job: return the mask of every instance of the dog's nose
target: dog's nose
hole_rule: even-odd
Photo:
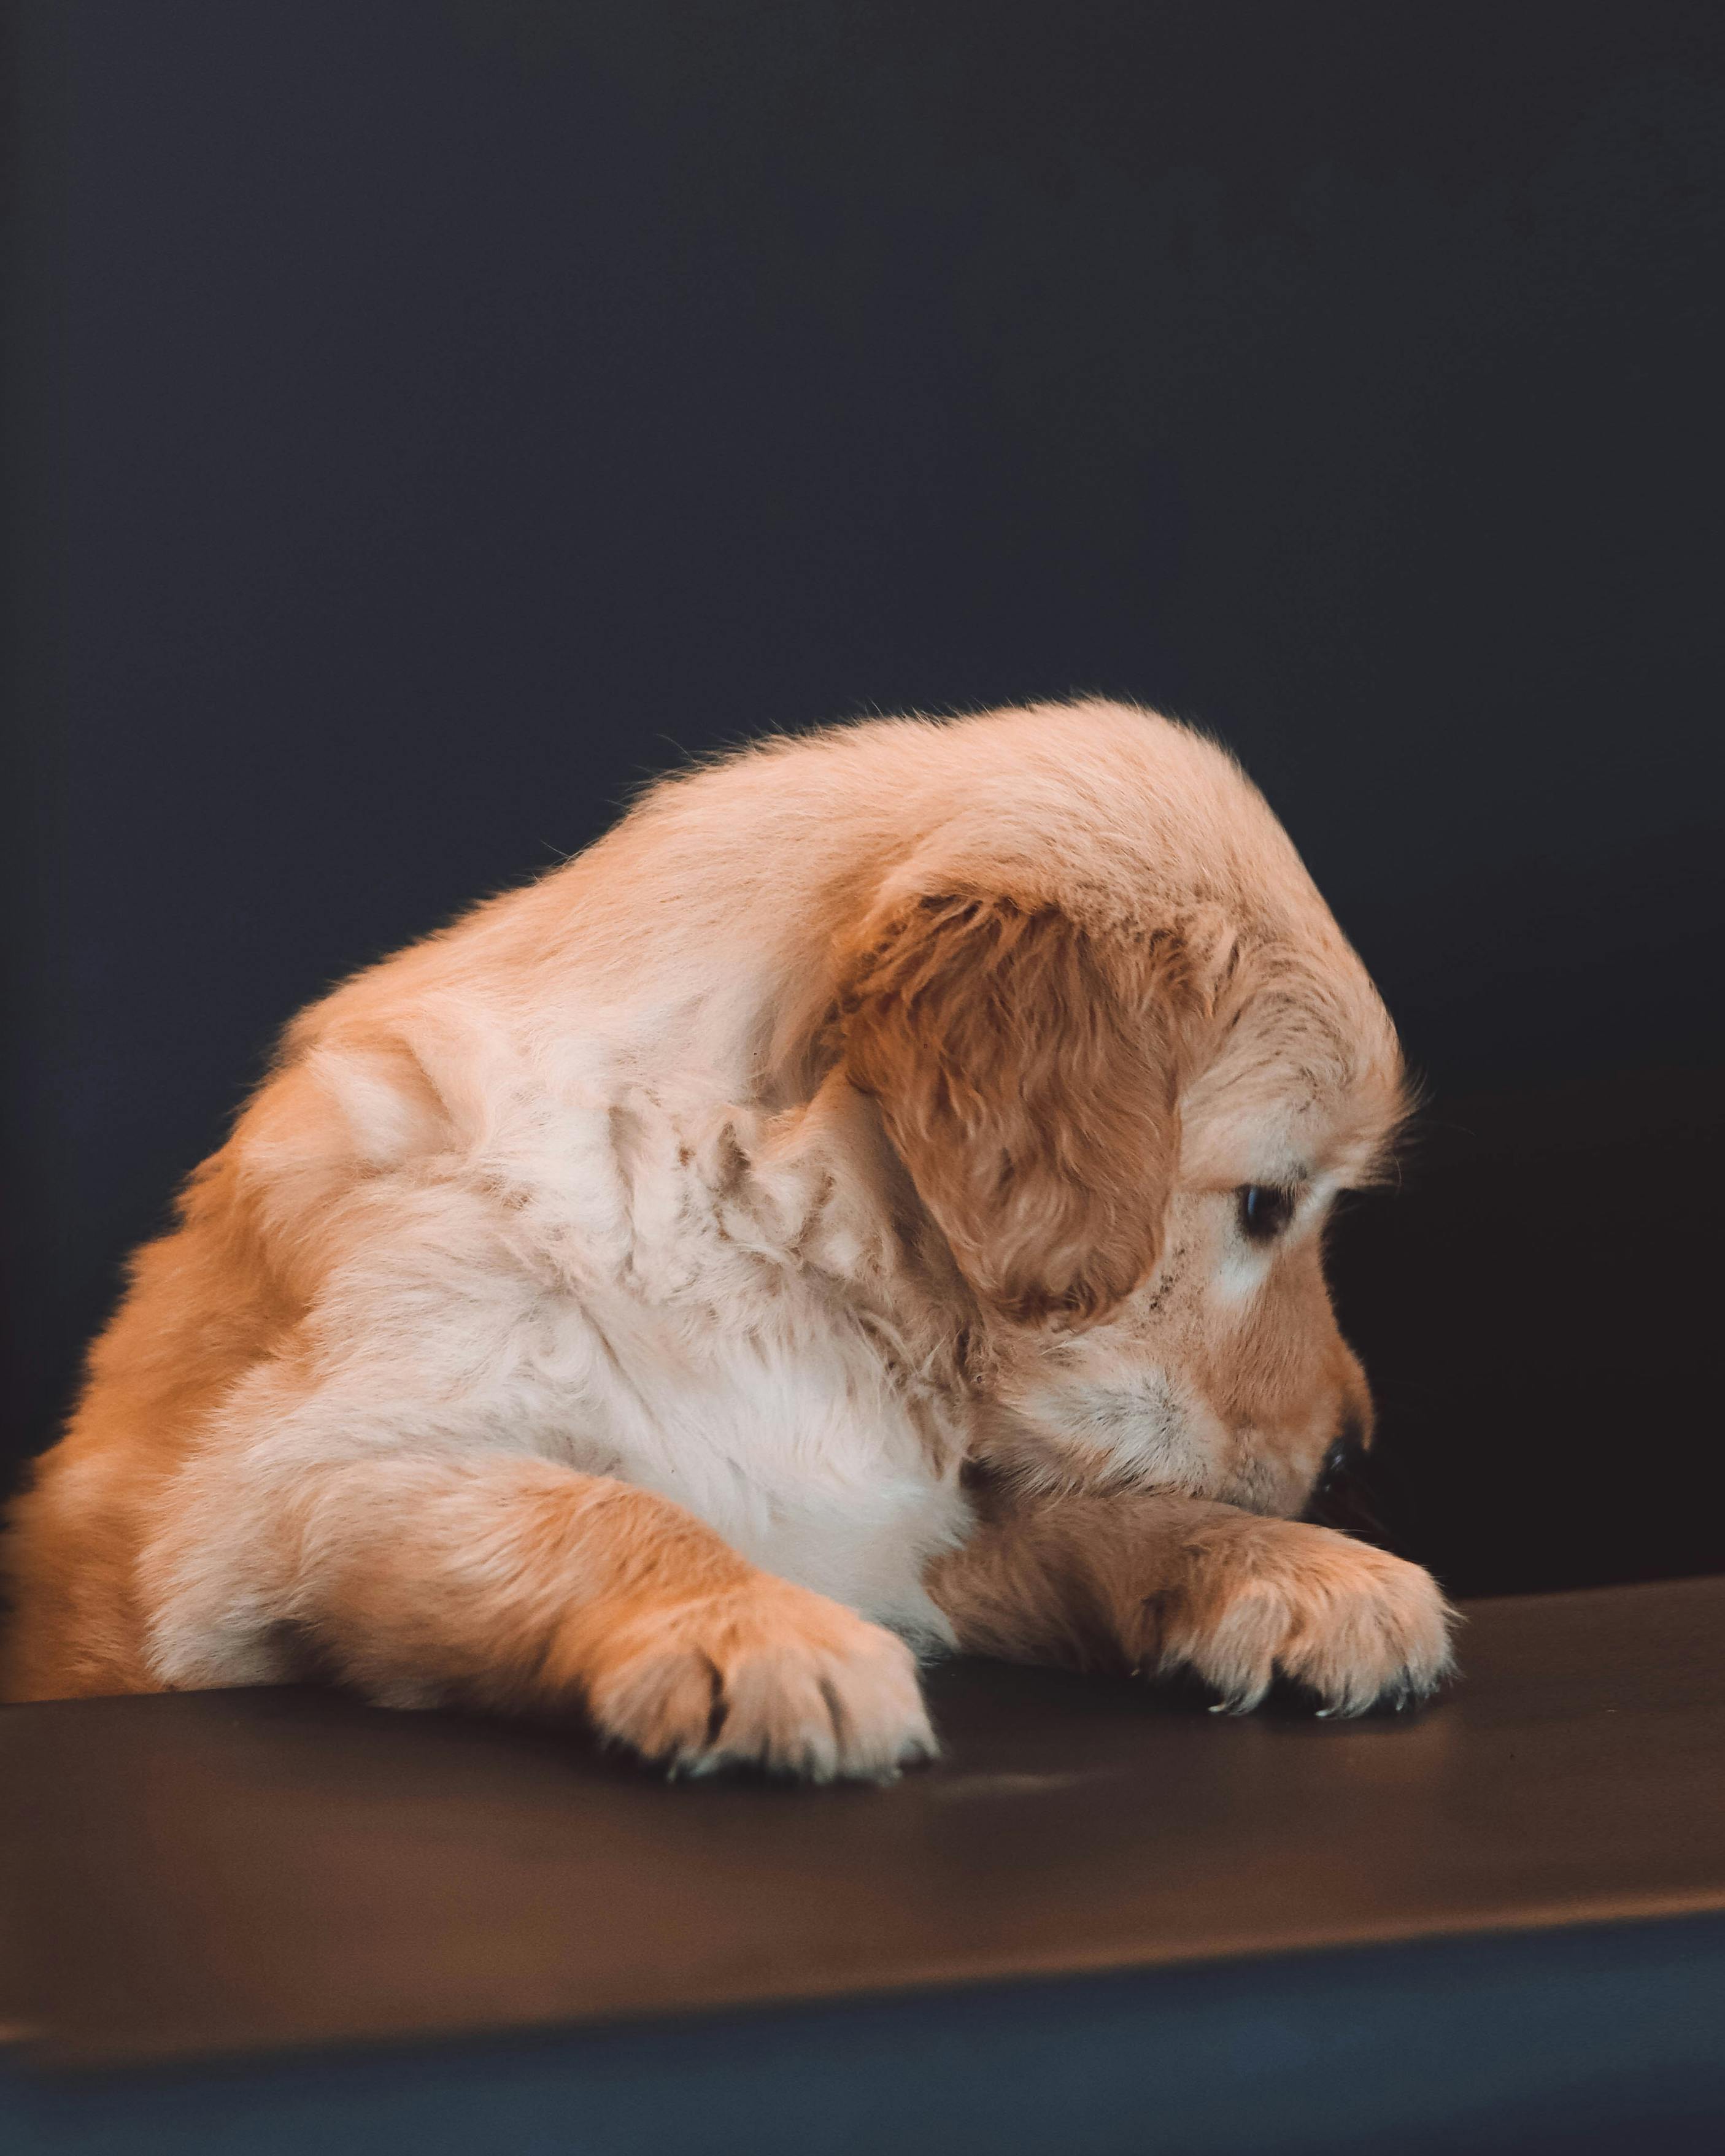
[[[1344,1411],[1340,1431],[1327,1451],[1320,1471],[1345,1471],[1360,1466],[1366,1457],[1373,1435],[1369,1409],[1363,1410],[1350,1404]]]
[[[1314,1508],[1322,1507],[1354,1478],[1365,1452],[1358,1428],[1351,1420],[1334,1440],[1322,1455],[1312,1486],[1310,1502]]]
[[[1351,1415],[1322,1456],[1302,1518],[1310,1522],[1353,1532],[1367,1539],[1377,1539],[1383,1532],[1361,1486],[1360,1472],[1366,1460],[1367,1434],[1363,1426]]]

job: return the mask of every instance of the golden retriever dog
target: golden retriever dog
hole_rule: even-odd
[[[934,1749],[916,1658],[944,1650],[1200,1677],[1242,1712],[1281,1674],[1339,1714],[1430,1692],[1450,1667],[1449,1610],[1425,1570],[1298,1516],[1336,1445],[1370,1435],[1367,1384],[1332,1315],[1320,1243],[1335,1194],[1373,1176],[1401,1113],[1401,1058],[1384,1006],[1267,805],[1219,747],[1153,713],[1092,700],[937,721],[896,718],[768,742],[661,783],[585,855],[342,985],[292,1025],[275,1070],[185,1192],[175,1229],[140,1253],[70,1426],[14,1512],[9,1691],[17,1699],[336,1679],[380,1703],[570,1714],[675,1774],[745,1764],[811,1779],[881,1778]]]

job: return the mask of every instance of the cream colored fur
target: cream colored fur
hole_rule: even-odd
[[[190,1187],[176,1231],[141,1253],[67,1436],[48,1457],[13,1527],[14,1697],[264,1683],[327,1671],[393,1705],[460,1699],[539,1712],[580,1712],[644,1754],[696,1770],[742,1759],[814,1776],[882,1774],[932,1748],[909,1648],[1196,1668],[1243,1706],[1281,1668],[1345,1711],[1435,1685],[1449,1663],[1445,1608],[1424,1572],[1290,1516],[1343,1423],[1369,1424],[1363,1381],[1330,1315],[1317,1240],[1333,1193],[1371,1174],[1399,1114],[1400,1058],[1382,1005],[1271,812],[1224,753],[1154,714],[1094,701],[940,721],[885,720],[765,745],[661,785],[585,855],[341,986],[290,1028],[278,1066]],[[1293,1223],[1269,1248],[1242,1235],[1236,1192],[1255,1183],[1296,1193]]]

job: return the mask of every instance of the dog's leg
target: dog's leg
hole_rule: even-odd
[[[1277,1674],[1301,1681],[1337,1714],[1360,1713],[1378,1701],[1427,1696],[1450,1670],[1450,1612],[1433,1578],[1419,1567],[1332,1530],[1175,1495],[1019,1496],[983,1487],[976,1532],[962,1548],[936,1560],[927,1584],[967,1650],[1011,1659],[1158,1672],[1188,1667],[1214,1686],[1228,1707],[1243,1712],[1258,1703]]]
[[[757,1569],[684,1508],[648,1491],[532,1457],[490,1450],[462,1458],[391,1452],[342,1462],[312,1462],[243,1491],[202,1463],[195,1488],[141,1569],[153,1615],[151,1661],[164,1685],[188,1687],[267,1679],[270,1642],[287,1632],[308,1643],[322,1665],[377,1702],[404,1707],[462,1702],[521,1712],[586,1712],[600,1732],[678,1772],[701,1773],[742,1763],[815,1779],[884,1777],[934,1748],[911,1656],[901,1640],[834,1603]]]

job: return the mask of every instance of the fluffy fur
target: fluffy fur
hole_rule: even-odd
[[[1365,1383],[1330,1313],[1318,1239],[1333,1194],[1371,1175],[1400,1113],[1400,1057],[1382,1004],[1267,807],[1223,752],[1153,713],[1092,701],[942,721],[886,720],[767,744],[660,786],[587,855],[342,986],[290,1028],[277,1067],[183,1195],[177,1228],[140,1254],[72,1423],[15,1512],[13,1697],[255,1684],[328,1673],[382,1702],[578,1712],[641,1754],[692,1772],[741,1761],[814,1777],[884,1774],[933,1748],[913,1656],[956,1645],[1013,1657],[1198,1671],[1242,1709],[1281,1671],[1343,1712],[1433,1687],[1448,1666],[1447,1611],[1428,1574],[1296,1515],[1337,1433],[1370,1428]],[[1237,1193],[1254,1183],[1292,1194],[1291,1222],[1268,1244],[1244,1232]]]

